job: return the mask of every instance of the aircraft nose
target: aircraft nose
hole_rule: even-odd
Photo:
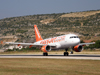
[[[80,39],[78,39],[78,43],[80,43]]]
[[[80,39],[78,38],[74,40],[75,42],[75,43],[79,44],[80,43]]]

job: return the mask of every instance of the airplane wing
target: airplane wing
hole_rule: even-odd
[[[57,46],[54,44],[44,44],[32,43],[24,43],[12,42],[5,42],[3,43],[10,44],[17,45],[30,46],[30,45],[37,46],[42,46],[46,45],[53,46]]]
[[[11,42],[5,42],[3,43],[8,44],[19,45],[24,45],[28,46],[29,45],[33,45],[33,43],[23,43]]]
[[[92,43],[82,43],[78,44],[83,46],[86,45],[95,44],[95,42],[90,42]]]

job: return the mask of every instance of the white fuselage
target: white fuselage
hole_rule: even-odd
[[[52,38],[46,39],[36,42],[34,43],[45,45],[54,45],[56,46],[52,49],[65,49],[71,47],[73,47],[79,44],[80,42],[80,40],[77,35],[73,34],[67,34],[69,35],[64,35]]]

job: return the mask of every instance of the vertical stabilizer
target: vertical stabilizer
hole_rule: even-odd
[[[37,27],[37,25],[34,25],[35,36],[36,38],[36,42],[42,40],[43,40],[41,36]]]

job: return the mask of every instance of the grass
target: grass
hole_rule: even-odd
[[[28,59],[26,58],[22,59],[18,58],[15,59],[11,58],[1,58],[0,61],[0,75],[100,75],[100,61],[96,60],[98,61],[90,60],[73,60],[65,59],[67,60],[61,59],[33,59],[35,58],[31,59],[33,58]]]

